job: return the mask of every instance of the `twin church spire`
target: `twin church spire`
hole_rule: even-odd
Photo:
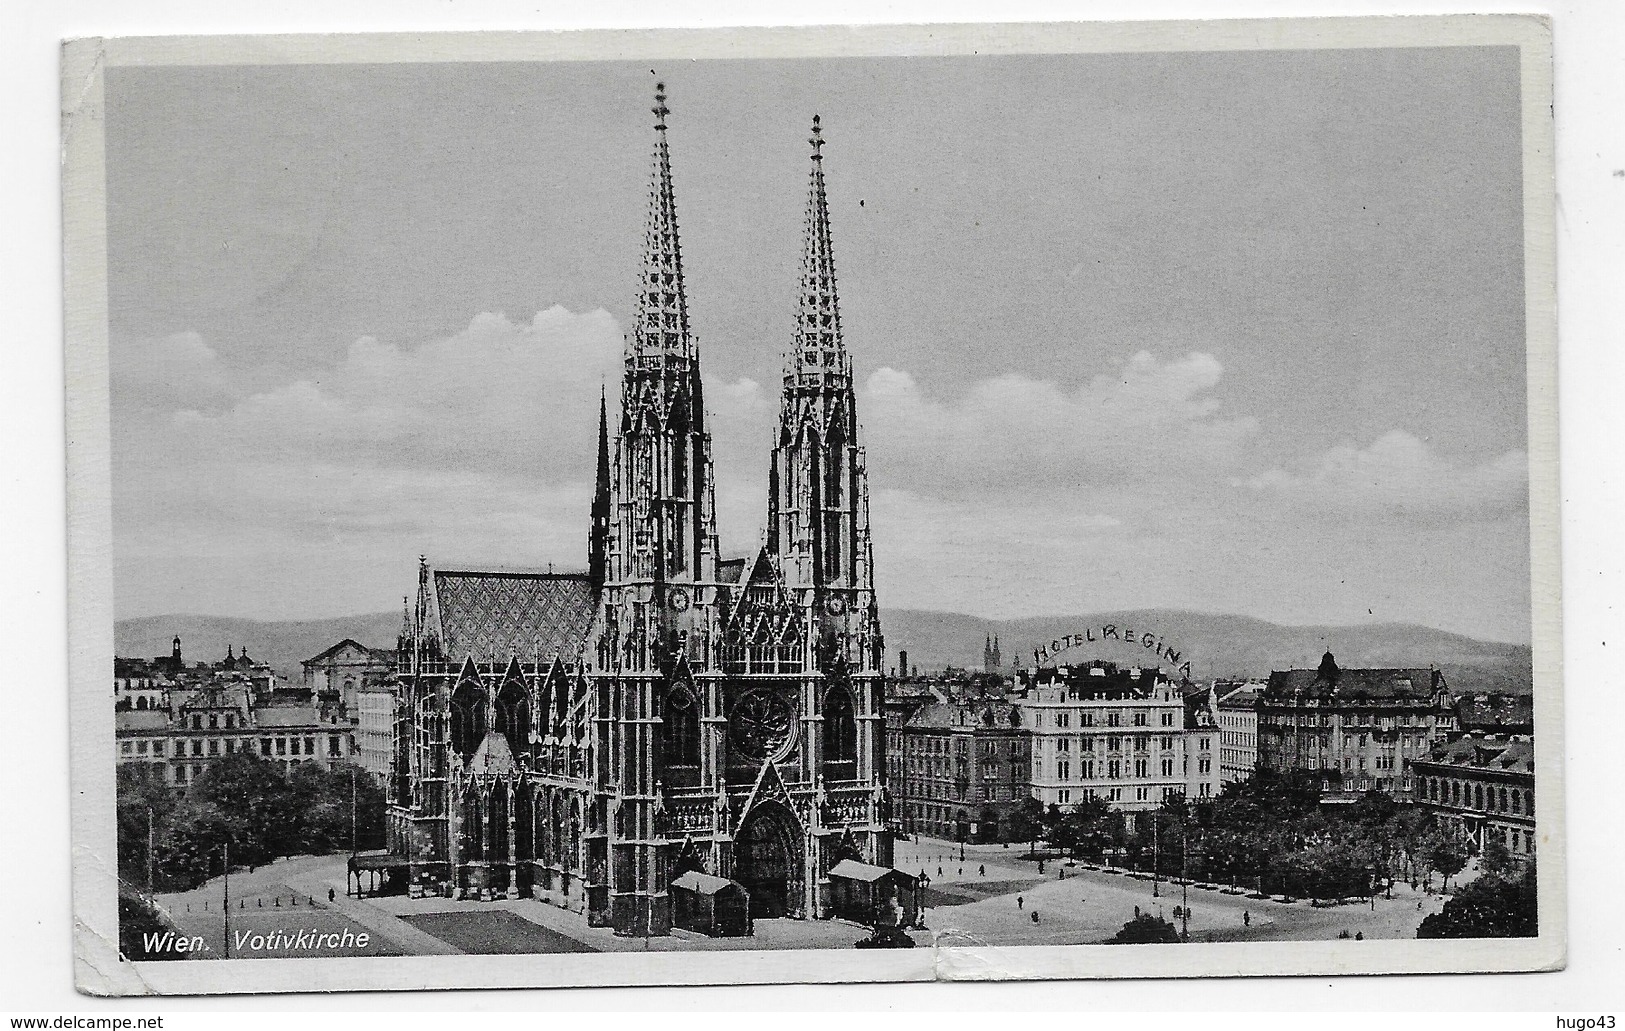
[[[822,157],[823,139],[819,116],[814,115],[809,142],[812,148],[807,208],[804,220],[804,241],[797,315],[793,345],[786,368],[786,376],[831,375],[850,377],[850,363],[843,346]]]
[[[655,93],[655,142],[643,257],[634,323],[626,341],[620,420],[612,436],[605,417],[600,442],[601,465],[608,465],[594,508],[593,562],[608,583],[653,582],[660,584],[715,582],[718,562],[709,433],[706,429],[697,341],[690,331],[667,128],[670,112],[663,83]],[[815,115],[810,134],[811,159],[795,320],[785,360],[779,422],[774,434],[765,544],[788,586],[813,588],[824,607],[826,590],[870,591],[867,492],[862,449],[858,445],[850,360],[843,343],[824,174],[823,127]],[[867,604],[856,596],[828,605],[833,612]]]

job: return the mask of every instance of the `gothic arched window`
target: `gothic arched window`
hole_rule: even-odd
[[[458,754],[466,756],[473,753],[483,738],[486,727],[486,693],[483,686],[471,680],[465,680],[456,688],[451,697],[450,726],[452,747]]]
[[[477,790],[471,790],[464,796],[462,825],[463,835],[463,854],[466,859],[473,860],[483,859],[485,855],[484,825],[485,821],[484,803]]]
[[[505,784],[499,781],[492,787],[489,799],[487,814],[489,825],[489,849],[487,855],[490,860],[500,862],[512,860],[510,848],[508,815],[509,807],[509,794]]]
[[[668,692],[665,701],[662,758],[667,771],[666,782],[672,786],[688,786],[698,783],[698,769],[701,759],[699,705],[686,685],[677,685]]]
[[[497,728],[507,739],[511,751],[516,756],[530,753],[530,739],[531,711],[528,691],[520,681],[509,680],[503,687],[497,698],[496,720]]]
[[[826,764],[842,764],[845,768],[838,768],[829,772],[836,779],[852,779],[856,777],[857,741],[857,728],[854,708],[851,695],[845,688],[838,687],[830,690],[825,698],[823,716],[824,760]]]

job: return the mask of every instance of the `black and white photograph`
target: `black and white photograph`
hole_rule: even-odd
[[[92,83],[66,133],[72,760],[92,799],[74,807],[80,989],[95,994],[430,987],[1553,969],[1565,956],[1559,607],[1549,25],[1533,17],[1237,22],[908,29],[92,40],[67,45],[63,79]]]

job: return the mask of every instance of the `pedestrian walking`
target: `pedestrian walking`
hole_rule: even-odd
[[[938,865],[937,869],[939,877],[943,875],[943,869],[941,865]]]
[[[1039,915],[1036,909],[1033,911],[1031,911],[1031,919],[1034,924],[1039,924]]]
[[[1250,916],[1250,911],[1244,910],[1244,926],[1250,926],[1251,919]]]
[[[331,886],[328,891],[328,898],[330,903],[334,902],[336,898],[336,894],[334,889]]]
[[[963,876],[963,867],[959,867],[958,870],[958,876]]]
[[[985,876],[985,865],[978,865],[978,872],[979,876]]]
[[[1018,911],[1024,908],[1024,896],[1018,895],[1017,899],[1018,905]]]

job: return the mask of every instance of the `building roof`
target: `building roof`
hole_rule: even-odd
[[[1477,730],[1491,731],[1510,729],[1533,729],[1533,701],[1531,697],[1499,695],[1475,695],[1458,699],[1457,712],[1461,728],[1468,731]]]
[[[484,772],[500,775],[512,774],[518,768],[506,737],[502,732],[493,730],[487,733],[471,758],[469,764],[469,770],[476,772]]]
[[[732,880],[695,871],[687,871],[671,882],[672,887],[688,889],[706,895],[716,895],[731,887],[743,888]]]
[[[925,730],[978,729],[978,728],[1008,730],[1020,727],[1018,708],[1008,702],[999,699],[961,704],[936,702],[923,705],[911,714],[904,724],[905,728]]]
[[[182,711],[229,708],[241,712],[247,708],[246,687],[242,682],[230,683],[217,680],[198,687],[179,702],[177,708]]]
[[[1263,696],[1270,700],[1301,698],[1331,700],[1428,699],[1445,686],[1442,674],[1435,668],[1341,669],[1324,663],[1321,669],[1295,669],[1272,672]]]
[[[290,728],[298,728],[321,725],[320,715],[316,707],[306,704],[263,706],[254,710],[256,726],[263,729]]]
[[[1531,740],[1517,738],[1468,736],[1435,747],[1426,761],[1436,764],[1490,771],[1534,774],[1534,746]]]
[[[880,880],[894,873],[902,873],[888,868],[863,863],[848,859],[835,864],[829,871],[831,877],[839,877],[872,883]]]
[[[128,734],[161,732],[168,729],[169,721],[167,713],[160,709],[139,710],[133,709],[114,712],[116,733]]]
[[[114,674],[115,678],[132,677],[143,677],[167,679],[169,670],[154,660],[120,657],[114,656]]]
[[[1071,698],[1079,700],[1132,700],[1148,698],[1159,684],[1168,683],[1169,679],[1159,667],[1145,666],[1124,667],[1106,661],[1093,661],[1084,663],[1022,669],[1016,671],[1021,688],[1065,686]]]
[[[1248,683],[1219,689],[1218,705],[1219,709],[1239,709],[1252,710],[1263,693],[1265,684],[1257,683]]]
[[[544,661],[553,657],[573,655],[585,640],[595,616],[596,602],[588,574],[457,570],[436,570],[433,577],[434,601],[442,652],[448,660],[459,662],[471,656],[477,663],[505,663],[516,657],[524,661]]]
[[[316,656],[302,661],[301,665],[308,666],[320,663],[336,655],[347,647],[361,652],[371,662],[392,662],[396,654],[390,650],[374,648],[361,644],[353,639],[346,638],[324,650]]]
[[[726,583],[741,583],[750,559],[741,557],[721,560],[718,564],[718,581]]]

